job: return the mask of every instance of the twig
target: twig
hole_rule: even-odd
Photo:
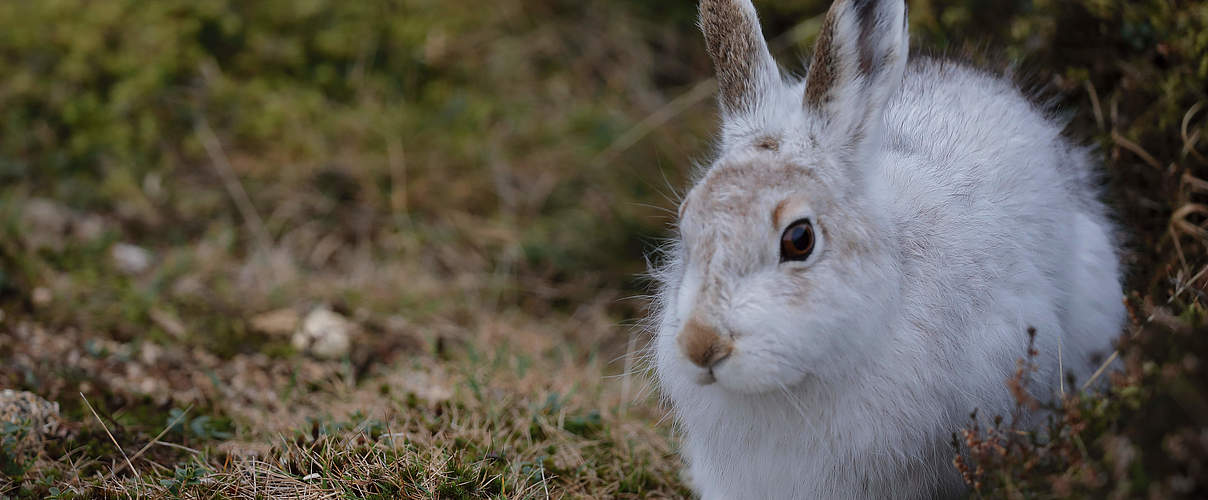
[[[270,255],[273,246],[271,238],[245,189],[236,175],[220,142],[203,115],[198,118],[195,125],[195,132],[211,160],[212,165],[222,180],[229,195],[232,199],[244,220],[248,225],[261,250],[266,257]]]
[[[1096,89],[1091,81],[1087,80],[1085,84],[1086,89],[1091,100],[1093,113],[1098,127],[1102,130],[1106,128],[1106,123],[1099,96]]]
[[[141,482],[141,476],[137,470],[133,466],[131,462],[108,428],[82,392],[79,392],[81,397],[90,411],[101,425],[103,429],[106,433],[125,460],[127,465]]]
[[[1183,155],[1194,155],[1201,163],[1208,163],[1204,156],[1200,154],[1196,148],[1200,135],[1200,130],[1198,129],[1193,133],[1189,134],[1188,130],[1193,119],[1203,108],[1205,104],[1204,101],[1200,101],[1191,107],[1185,114],[1181,124],[1181,136],[1184,142],[1184,146]]]
[[[1185,137],[1184,140],[1183,156],[1193,156],[1202,163],[1208,163],[1208,159],[1203,156],[1195,149],[1199,141],[1201,134],[1201,130],[1197,129],[1192,133],[1190,137]]]
[[[593,167],[602,167],[608,165],[620,155],[638,143],[652,132],[693,106],[713,95],[717,87],[716,78],[709,78],[698,83],[687,92],[669,102],[628,130],[594,158],[591,163]]]
[[[1058,350],[1058,359],[1059,369],[1058,373],[1059,379],[1059,390],[1060,394],[1063,399],[1065,398],[1064,376],[1062,347],[1063,341],[1059,337],[1057,346]]]
[[[1198,291],[1194,284],[1199,281],[1206,274],[1208,274],[1208,266],[1206,266],[1188,280],[1178,280],[1177,284],[1178,286],[1175,291],[1176,296],[1180,295],[1190,289],[1194,291]]]
[[[178,449],[189,452],[193,454],[198,455],[203,453],[199,450],[195,449],[181,445],[173,443],[161,441],[152,441],[153,445],[154,444],[172,448]]]
[[[544,464],[540,468],[541,481],[544,491],[546,500],[549,500],[550,496],[548,487],[544,472]]]
[[[1149,165],[1159,170],[1163,169],[1160,162],[1154,157],[1140,146],[1121,135],[1116,131],[1112,131],[1111,137],[1116,144],[1134,153]]]
[[[594,167],[606,166],[646,137],[655,130],[689,109],[713,95],[717,87],[716,78],[709,78],[699,82],[686,92],[662,106],[625,132],[594,158],[590,163]],[[774,39],[770,45],[770,50],[778,52],[798,41],[803,40],[821,31],[823,14],[802,21]]]
[[[74,475],[74,479],[73,486],[77,486],[81,484],[81,479],[79,473],[80,469],[72,455],[73,455],[74,451],[70,451],[65,454],[65,459],[68,461],[70,468]]]
[[[1208,181],[1193,176],[1188,172],[1183,175],[1183,183],[1191,189],[1191,190],[1196,191],[1208,192]]]
[[[1183,270],[1189,269],[1189,265],[1182,248],[1182,244],[1180,242],[1180,236],[1175,229],[1175,225],[1172,219],[1172,223],[1168,227],[1168,231],[1177,256],[1182,266]],[[1172,300],[1175,297],[1171,297]]]
[[[161,438],[174,426],[182,419],[184,418],[193,406],[191,405],[182,412],[172,419],[162,431],[154,438],[145,445],[128,460],[128,465],[140,457],[154,444]],[[123,466],[122,466],[112,470],[109,477],[112,477],[121,471]]]
[[[1208,230],[1187,220],[1190,215],[1195,214],[1208,215],[1208,205],[1192,203],[1189,203],[1177,209],[1171,216],[1171,221],[1174,226],[1185,233],[1208,242]]]
[[[1082,390],[1085,391],[1097,380],[1108,367],[1112,363],[1119,357],[1119,351],[1114,351],[1111,355],[1082,386]]]
[[[408,206],[407,193],[406,152],[400,140],[396,138],[386,137],[386,144],[387,159],[390,173],[390,204],[393,215],[406,215]]]

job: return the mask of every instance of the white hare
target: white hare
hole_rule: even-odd
[[[703,0],[700,22],[717,71],[723,127],[717,157],[682,200],[676,240],[662,269],[653,352],[659,383],[679,423],[691,486],[706,499],[853,498],[928,498],[958,495],[965,488],[953,464],[952,434],[967,425],[974,408],[983,416],[1010,415],[1015,403],[1006,386],[1028,344],[1028,328],[1035,328],[1038,367],[1028,384],[1038,398],[1053,397],[1067,372],[1085,381],[1093,370],[1092,354],[1108,352],[1125,319],[1116,244],[1087,151],[1061,137],[1061,126],[1006,80],[950,62],[924,59],[909,63],[904,0],[838,0],[828,12],[805,80],[784,79],[766,46],[751,0]]]

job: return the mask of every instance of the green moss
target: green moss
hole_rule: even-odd
[[[41,393],[60,400],[65,418],[80,429],[64,442],[51,446],[49,460],[79,457],[81,476],[94,477],[110,462],[110,440],[75,394],[81,386],[124,444],[145,443],[167,425],[178,405],[158,404],[130,389],[107,385],[138,351],[111,352],[110,345],[181,347],[221,359],[261,354],[287,368],[299,357],[286,335],[270,336],[249,327],[249,317],[284,307],[337,303],[350,316],[399,314],[436,352],[414,354],[426,361],[454,367],[459,383],[452,401],[429,403],[406,391],[392,425],[414,425],[406,431],[457,433],[458,425],[489,425],[491,439],[468,432],[428,446],[401,443],[399,452],[373,444],[387,431],[363,415],[317,419],[297,442],[328,446],[348,454],[325,457],[324,483],[350,497],[513,497],[518,491],[599,479],[619,496],[686,495],[671,469],[674,456],[635,459],[608,410],[578,403],[583,389],[543,388],[516,404],[498,402],[500,373],[524,379],[572,357],[579,365],[608,355],[625,338],[590,339],[592,346],[570,331],[579,327],[549,326],[557,345],[549,360],[507,343],[480,346],[461,330],[488,329],[528,317],[536,324],[560,325],[599,315],[607,323],[640,315],[640,306],[612,298],[642,292],[643,255],[664,232],[675,190],[683,186],[694,161],[707,157],[715,115],[708,99],[693,106],[627,149],[610,151],[620,137],[712,73],[695,26],[693,2],[141,0],[0,2],[0,357],[24,360],[18,369],[0,373],[0,383]],[[1130,371],[1107,397],[1079,397],[1057,410],[1052,441],[1029,440],[1019,454],[986,465],[985,497],[1025,491],[1040,497],[1159,491],[1203,457],[1194,447],[1183,460],[1167,450],[1202,426],[1194,417],[1204,396],[1203,372],[1187,369],[1206,358],[1199,332],[1205,323],[1202,282],[1189,282],[1205,264],[1202,241],[1183,235],[1172,239],[1171,218],[1183,206],[1206,203],[1185,179],[1206,177],[1203,146],[1189,139],[1208,136],[1208,8],[1200,1],[911,0],[912,37],[924,51],[953,55],[996,70],[1010,65],[1025,87],[1036,88],[1071,118],[1070,134],[1097,146],[1105,164],[1109,196],[1130,239],[1130,290],[1182,327],[1144,325],[1143,335],[1124,343]],[[48,199],[106,222],[103,236],[91,240],[64,234],[62,249],[30,248],[21,212],[31,197]],[[222,497],[195,480],[204,473],[191,454],[154,448],[163,470],[145,472],[156,493]],[[84,332],[79,345],[86,364],[20,351],[10,325],[27,322],[56,332]],[[204,449],[233,436],[240,423],[202,403],[170,430],[169,437]],[[786,33],[804,19],[817,21],[828,0],[761,0],[758,4],[768,37]],[[114,267],[109,253],[116,242],[134,243],[154,252],[156,264],[145,274],[129,276]],[[263,224],[263,235],[233,201],[215,158],[226,158]],[[32,472],[30,462],[0,449],[0,469],[49,481],[55,466]],[[18,495],[118,497],[110,491],[51,492],[48,485],[22,483]],[[809,50],[808,28],[774,44],[791,69],[793,53]],[[310,380],[274,390],[291,404],[300,394],[322,395],[332,387]],[[1123,436],[1139,450],[1141,458],[1117,469],[1108,452]],[[358,454],[399,465],[367,479],[351,456]],[[354,362],[357,381],[388,367],[374,351]],[[267,235],[285,278],[265,271],[259,246]],[[285,455],[266,457],[299,478],[314,466]],[[166,313],[181,320],[185,334],[167,331],[152,312]],[[567,446],[584,462],[560,470]],[[50,304],[33,304],[35,288],[53,291]],[[213,130],[220,153],[208,149],[201,130]],[[399,393],[375,380],[383,399]],[[436,469],[448,473],[438,482],[427,481]]]

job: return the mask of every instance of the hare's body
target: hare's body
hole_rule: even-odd
[[[744,44],[710,44],[719,68],[725,124],[720,157],[684,200],[680,246],[664,271],[656,355],[659,378],[680,422],[691,484],[707,499],[840,498],[927,498],[957,494],[964,486],[953,464],[952,434],[968,424],[973,409],[983,416],[1010,415],[1016,403],[1005,385],[1028,348],[1028,329],[1036,330],[1037,367],[1028,388],[1042,400],[1057,394],[1065,372],[1085,381],[1093,370],[1092,353],[1106,353],[1123,320],[1117,254],[1104,206],[1098,201],[1088,154],[1061,137],[1060,127],[1006,81],[953,64],[925,60],[895,72],[842,57],[906,58],[893,26],[904,12],[896,0],[849,0],[833,8],[820,50],[832,50],[831,71],[818,70],[819,56],[805,82],[776,84],[758,60],[742,70],[763,89],[735,88],[726,72],[727,53]],[[790,219],[812,226],[818,241],[800,262],[774,249],[777,236]],[[708,39],[712,16],[753,20],[749,2],[708,0],[701,5]],[[868,30],[870,25],[891,32],[878,37],[862,31],[844,48],[845,30]],[[843,16],[872,16],[871,22],[853,22]],[[877,96],[880,82],[892,88]]]

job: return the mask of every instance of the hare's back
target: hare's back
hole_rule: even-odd
[[[1033,103],[1010,81],[950,62],[923,60],[909,68],[901,92],[892,99],[885,115],[886,178],[904,259],[904,271],[914,289],[907,300],[915,307],[937,308],[947,313],[927,327],[942,331],[969,330],[973,323],[986,321],[986,312],[999,312],[1003,318],[1020,318],[1032,325],[1062,327],[1061,314],[1075,304],[1064,304],[1076,285],[1067,276],[1078,254],[1110,255],[1112,251],[1104,207],[1098,200],[1088,153],[1062,136],[1062,126],[1046,111]],[[1087,231],[1096,233],[1097,249],[1084,249]],[[1117,279],[1115,275],[1102,277],[1101,283]]]
[[[951,62],[924,59],[909,67],[901,92],[892,99],[885,114],[887,155],[886,176],[896,204],[894,208],[903,229],[939,236],[963,252],[1004,251],[1015,245],[1050,248],[1054,238],[1080,214],[1103,221],[1105,209],[1098,199],[1091,162],[1085,148],[1074,145],[1062,135],[1062,126],[1049,112],[1032,103],[1011,81]],[[1029,250],[1029,261],[1040,256]]]
[[[948,184],[951,188],[1004,194],[1041,187],[1058,187],[1077,202],[1094,201],[1092,170],[1084,150],[1071,144],[1062,134],[1063,123],[1057,120],[1051,111],[1036,104],[1007,79],[954,62],[925,58],[915,62],[908,68],[901,91],[891,100],[884,116],[888,130],[886,146],[894,152],[924,162],[915,166],[915,173],[930,174],[941,188]]]

